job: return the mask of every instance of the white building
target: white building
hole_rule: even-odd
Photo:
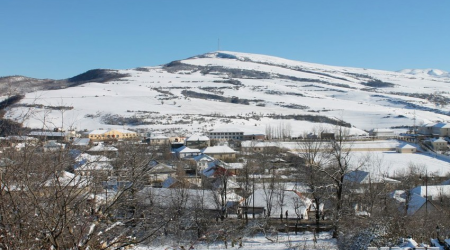
[[[239,129],[226,128],[223,128],[219,129],[215,129],[208,132],[209,137],[210,139],[221,140],[243,140],[244,138],[244,132],[239,130]]]

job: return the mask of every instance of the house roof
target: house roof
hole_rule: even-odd
[[[379,175],[373,174],[369,172],[360,170],[356,170],[349,173],[344,176],[344,181],[347,181],[360,184],[379,183],[400,183],[400,181],[399,181]]]
[[[87,162],[75,168],[75,171],[109,171],[113,170],[113,166],[110,163],[106,162]]]
[[[438,139],[434,138],[430,140],[432,141],[430,142],[445,142],[446,144],[447,141],[441,138],[436,138]]]
[[[44,147],[49,148],[55,147],[60,148],[64,148],[65,146],[65,144],[59,143],[55,141],[51,140],[47,142],[46,142],[44,146]]]
[[[207,177],[211,177],[219,175],[223,175],[226,174],[227,176],[231,176],[234,174],[230,172],[227,172],[227,168],[222,165],[217,159],[216,161],[208,163],[208,167],[204,170],[202,172],[203,175]]]
[[[204,154],[212,154],[229,153],[235,153],[237,152],[227,146],[211,146],[206,148],[201,152]]]
[[[92,147],[88,150],[87,151],[95,152],[110,151],[110,152],[114,151],[118,151],[118,149],[114,147],[110,146],[105,146],[104,144],[100,143],[97,145]]]
[[[416,194],[412,194],[408,203],[408,208],[407,213],[408,215],[412,215],[415,213],[425,204],[426,200],[425,198],[421,196]],[[398,209],[403,210],[405,205],[406,199],[406,194],[404,190],[394,190],[390,195],[391,199],[392,198],[401,204],[400,208]]]
[[[213,132],[214,133],[221,132],[228,133],[232,132],[231,133],[235,132],[239,133],[243,133],[243,131],[239,129],[233,128],[216,128],[214,129],[209,131],[209,133]]]
[[[421,196],[415,193],[412,193],[409,198],[407,214],[409,215],[413,215],[427,202],[433,206],[435,206],[431,202],[424,197]],[[391,193],[390,192],[390,197],[397,201],[401,205],[399,209],[404,211],[405,207],[406,198],[406,194],[404,190],[396,190]]]
[[[422,127],[432,127],[436,125],[438,123],[429,123],[422,125]]]
[[[6,137],[8,140],[17,141],[38,141],[38,139],[33,137],[23,136],[8,136]]]
[[[84,163],[89,162],[107,162],[111,161],[108,157],[100,155],[92,155],[85,153],[83,153],[79,155],[75,158],[75,161]]]
[[[405,143],[403,144],[401,144],[397,147],[402,149],[406,149],[411,148],[409,149],[417,148],[415,146]]]
[[[163,139],[168,140],[169,138],[169,137],[162,135],[154,135],[156,136],[152,136],[151,135],[150,140],[159,139]]]
[[[70,186],[70,187],[74,186],[83,187],[87,186],[88,182],[89,179],[66,171],[61,171],[55,178],[51,178],[46,181],[45,184],[46,187],[61,186]]]
[[[198,162],[201,161],[208,161],[210,162],[215,160],[216,159],[210,156],[205,154],[201,154],[201,155],[196,156],[191,159],[193,159]]]
[[[90,139],[88,138],[76,138],[74,139],[72,144],[75,146],[88,146],[90,142]]]
[[[194,149],[187,147],[186,147],[179,152],[181,153],[199,153],[202,152],[198,149]]]
[[[172,173],[176,172],[176,170],[172,167],[168,165],[163,163],[160,163],[150,169],[148,172],[148,173],[155,174]]]
[[[66,135],[66,133],[64,132],[45,131],[33,131],[28,134],[30,136],[43,136],[60,137],[65,137]]]
[[[450,128],[450,124],[446,123],[443,123],[441,122],[436,124],[432,127],[443,128]]]
[[[202,135],[198,135],[196,134],[191,136],[187,138],[186,137],[186,141],[207,141],[211,140],[206,136]]]
[[[102,129],[97,129],[99,130],[93,130],[87,133],[87,134],[92,135],[98,135],[106,133],[112,131],[117,131],[121,133],[132,133],[136,134],[136,132],[130,130],[122,129],[110,129],[106,130]]]

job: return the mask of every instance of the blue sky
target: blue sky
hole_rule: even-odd
[[[0,76],[15,75],[57,79],[68,78],[93,68],[105,68],[120,69],[158,65],[200,54],[217,50],[217,42],[220,37],[221,50],[255,53],[277,56],[295,60],[333,65],[392,70],[407,68],[435,68],[450,71],[450,0],[422,1],[415,0],[401,1],[383,0],[375,1],[347,0],[343,1],[329,0],[302,1],[298,0],[229,0],[225,1],[195,0],[146,1],[142,0],[1,0],[0,8]]]

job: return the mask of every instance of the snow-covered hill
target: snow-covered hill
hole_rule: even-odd
[[[442,70],[436,69],[404,69],[397,72],[414,75],[422,77],[427,77],[431,76],[432,77],[441,77],[450,78],[450,74],[447,72]]]
[[[24,122],[29,126],[39,128],[60,127],[82,129],[92,129],[112,127],[159,130],[177,130],[183,133],[201,132],[220,127],[237,127],[249,133],[264,133],[267,127],[291,127],[293,137],[315,129],[329,129],[341,121],[351,125],[355,134],[363,134],[368,129],[410,126],[421,123],[432,121],[449,121],[450,79],[427,76],[419,77],[405,73],[366,69],[331,66],[294,61],[270,56],[221,51],[201,55],[159,66],[114,71],[115,77],[90,82],[74,84],[62,89],[30,92],[16,107],[9,110],[6,116],[20,120],[24,114],[33,114]]]

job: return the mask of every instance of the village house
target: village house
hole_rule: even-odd
[[[202,154],[206,154],[216,159],[223,160],[235,160],[236,158],[236,151],[227,146],[211,146],[213,147],[208,147],[202,150]]]
[[[431,145],[435,151],[444,151],[448,149],[447,141],[441,138],[431,138],[430,141]]]
[[[429,213],[438,212],[439,210],[435,204],[430,200],[432,199],[427,199],[419,194],[413,193],[408,197],[407,193],[403,190],[396,190],[390,194],[390,198],[392,198],[397,204],[400,212],[402,212],[410,216],[415,216],[419,217],[424,216]]]
[[[118,149],[112,146],[108,146],[103,144],[104,143],[98,143],[98,144],[94,146],[87,150],[87,153],[94,155],[101,155],[106,156],[111,158],[119,156],[118,155]]]
[[[200,149],[187,147],[188,146],[183,146],[179,148],[172,149],[172,153],[176,159],[180,159],[194,157],[200,155],[201,153]]]
[[[85,136],[93,141],[100,141],[117,140],[136,139],[137,137],[137,133],[133,131],[122,129],[110,129],[108,130],[100,129],[98,130],[94,130],[84,134]]]
[[[91,176],[100,177],[100,179],[105,179],[109,176],[111,176],[114,168],[113,167],[109,162],[88,162],[74,169],[75,174],[83,176]]]
[[[418,128],[418,133],[423,135],[435,137],[437,138],[450,136],[450,124],[441,122],[437,123],[428,123],[423,125]]]
[[[280,144],[276,142],[260,141],[243,141],[241,144],[242,151],[250,153],[251,152],[262,152],[276,150],[279,148],[280,148]]]
[[[417,132],[420,134],[428,136],[431,136],[433,132],[433,126],[437,123],[428,123],[426,124],[421,125],[423,126],[418,127]]]
[[[432,128],[432,135],[435,137],[445,137],[450,135],[450,124],[447,123],[443,123],[442,122],[435,124]]]
[[[90,139],[88,138],[75,138],[72,143],[72,147],[73,146],[77,148],[83,149],[89,146],[90,144]]]
[[[169,137],[159,134],[158,135],[152,136],[148,138],[150,146],[151,145],[168,145],[170,141],[169,142]]]
[[[170,177],[174,177],[177,170],[173,167],[163,163],[158,163],[158,164],[152,167],[147,173],[149,176],[149,180],[152,185],[161,185],[161,183]]]
[[[401,144],[396,147],[396,152],[399,153],[415,153],[417,152],[417,148],[416,147],[409,144],[403,143],[405,144]]]
[[[193,135],[185,139],[185,145],[190,148],[199,149],[205,148],[210,146],[210,140],[207,136],[197,135]]]
[[[66,145],[58,142],[54,140],[50,140],[46,142],[45,143],[43,146],[43,150],[44,152],[55,151],[59,151],[64,149]]]
[[[107,157],[103,155],[93,155],[85,153],[82,153],[75,158],[74,170],[75,174],[83,176],[90,176],[101,177],[99,178],[104,179],[107,177],[112,175],[113,167],[110,162],[112,161]]]
[[[169,138],[170,143],[174,144],[178,144],[179,143],[184,144],[186,139],[186,137],[178,136],[173,136]]]

